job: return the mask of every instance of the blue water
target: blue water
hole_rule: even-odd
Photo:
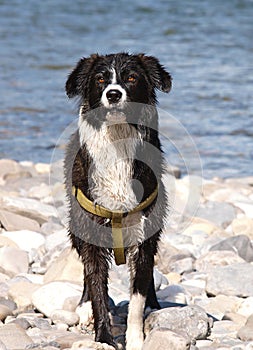
[[[201,158],[204,176],[209,178],[214,176],[231,177],[252,175],[253,143],[253,0],[179,0],[152,0],[110,1],[95,0],[91,1],[47,0],[42,1],[28,0],[0,0],[0,43],[1,47],[0,94],[0,157],[7,157],[19,160],[31,160],[35,162],[50,162],[52,152],[59,136],[75,117],[76,113],[74,104],[67,100],[64,90],[65,80],[71,68],[79,58],[94,52],[107,53],[120,51],[141,52],[157,56],[173,76],[173,89],[169,95],[159,93],[160,108],[174,116],[188,131],[195,143]],[[164,144],[170,164],[183,166],[182,157],[169,145]],[[165,115],[161,120],[161,132],[171,132],[170,123]],[[177,145],[184,146],[184,139],[176,129],[174,135]],[[191,172],[199,172],[198,166],[194,167],[194,158]]]

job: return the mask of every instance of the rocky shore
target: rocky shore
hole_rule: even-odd
[[[168,174],[165,182],[169,192],[171,209],[156,259],[155,278],[156,290],[162,309],[158,311],[146,310],[145,321],[145,339],[143,350],[174,349],[208,350],[219,349],[248,350],[253,348],[253,177],[237,179],[219,179],[205,180],[198,177],[184,177],[177,179]],[[51,350],[62,349],[110,349],[94,342],[92,322],[85,326],[79,323],[83,316],[78,306],[82,291],[82,265],[75,252],[71,250],[66,230],[63,221],[65,210],[64,188],[62,184],[61,163],[51,166],[47,164],[38,164],[2,159],[0,163],[0,350],[37,349]],[[125,265],[116,267],[113,263],[110,274],[110,309],[113,334],[120,348],[124,349],[124,335],[126,327],[128,300],[128,273]]]

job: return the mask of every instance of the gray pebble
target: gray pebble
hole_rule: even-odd
[[[211,251],[223,250],[225,251],[227,250],[235,252],[237,254],[246,261],[248,262],[252,262],[253,260],[253,246],[249,238],[245,235],[236,235],[238,236],[230,237],[228,238],[215,245],[210,248]]]
[[[209,295],[216,295],[221,294],[238,296],[243,297],[253,296],[253,280],[247,277],[253,276],[253,266],[248,263],[243,263],[241,264],[235,264],[228,266],[221,267],[223,266],[216,267],[210,270],[208,274],[207,281],[206,290]]]
[[[205,339],[210,333],[211,322],[207,315],[203,309],[197,306],[185,306],[187,307],[178,308],[174,307],[160,310],[153,312],[149,315],[145,322],[145,333],[148,334],[153,329],[160,327],[167,328],[174,332],[178,332],[187,335],[191,340],[196,339]]]

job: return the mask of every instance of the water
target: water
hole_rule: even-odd
[[[0,89],[0,157],[7,157],[19,160],[31,160],[35,162],[50,162],[53,150],[61,133],[76,117],[75,106],[65,97],[64,86],[68,73],[78,59],[93,52],[106,53],[122,51],[141,52],[157,56],[173,76],[173,89],[169,95],[159,93],[159,107],[169,113],[185,127],[195,143],[201,158],[204,176],[209,178],[214,176],[231,177],[252,175],[253,143],[253,20],[253,0],[200,0],[169,1],[161,0],[104,1],[100,0],[87,1],[51,0],[38,1],[30,0],[0,0],[0,32],[1,54]],[[171,144],[164,144],[168,159],[171,164],[182,166],[183,162],[178,152],[173,150]],[[160,123],[162,133],[171,133],[171,125],[165,114]],[[185,140],[180,138],[180,130],[175,130],[173,136],[177,145],[184,145]],[[192,172],[199,173],[198,167],[192,158]]]

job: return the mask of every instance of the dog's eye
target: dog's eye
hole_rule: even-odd
[[[136,77],[132,75],[128,76],[127,81],[131,83],[137,82],[136,81]]]
[[[99,77],[98,80],[99,83],[102,84],[106,81],[105,80],[103,77]]]

